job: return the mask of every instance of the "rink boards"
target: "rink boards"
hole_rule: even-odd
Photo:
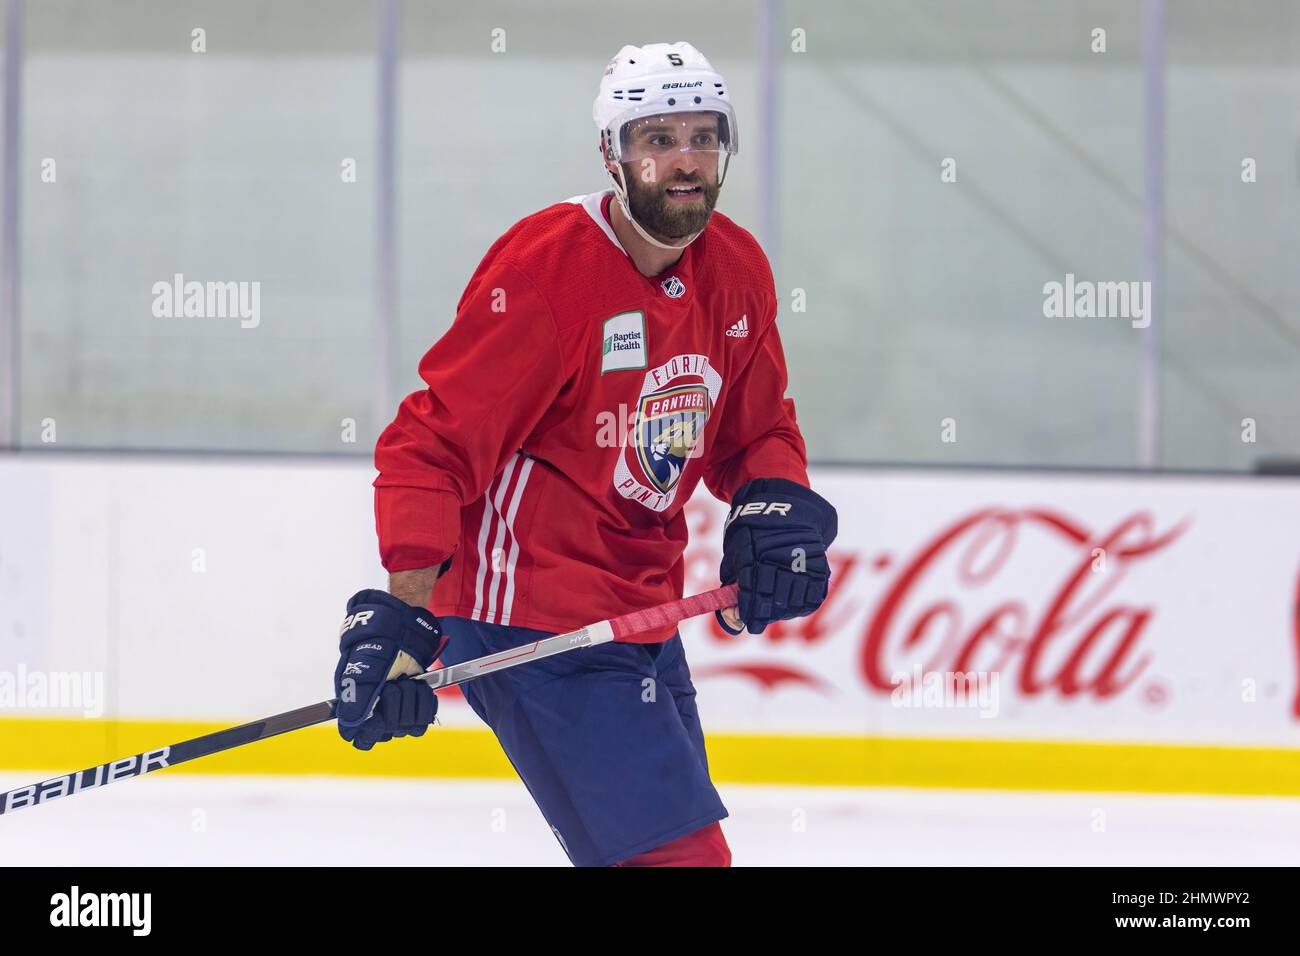
[[[1300,794],[1300,619],[1300,483],[1293,479],[838,467],[813,469],[814,485],[840,509],[831,597],[816,616],[733,639],[706,618],[683,626],[715,777],[742,782]],[[0,768],[72,769],[329,697],[342,604],[357,589],[384,583],[375,552],[369,465],[354,461],[27,454],[0,458],[0,595],[12,613],[0,632]],[[195,771],[369,774],[510,777],[510,767],[460,698],[446,694],[438,734],[357,755],[326,730],[304,731],[202,761]],[[723,506],[702,493],[688,506],[693,542],[687,556],[687,592],[715,587]]]

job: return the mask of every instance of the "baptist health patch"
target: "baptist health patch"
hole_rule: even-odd
[[[638,310],[616,315],[606,320],[603,327],[601,369],[602,374],[610,371],[646,368],[647,358],[644,314]]]

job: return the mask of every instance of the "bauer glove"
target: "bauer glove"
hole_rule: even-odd
[[[830,573],[826,551],[837,535],[837,515],[834,506],[809,489],[785,478],[752,479],[737,491],[725,528],[720,576],[722,584],[739,583],[737,611],[747,631],[760,635],[771,622],[804,616],[815,612],[827,595]],[[740,633],[726,624],[721,612],[715,612],[718,622],[730,633]]]
[[[340,634],[340,659],[334,676],[339,734],[359,750],[369,750],[376,743],[407,735],[421,736],[433,721],[437,711],[437,697],[428,685],[408,678],[426,672],[446,644],[437,618],[424,609],[414,607],[382,590],[362,590],[350,599]]]

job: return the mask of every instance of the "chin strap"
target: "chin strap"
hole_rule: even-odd
[[[665,243],[653,237],[640,225],[632,214],[621,162],[617,167],[618,172],[616,177],[613,171],[607,170],[613,185],[616,197],[626,217],[640,236],[649,243],[659,248],[667,250],[682,250],[691,244],[703,231],[702,229],[691,235],[679,244],[671,244]]]

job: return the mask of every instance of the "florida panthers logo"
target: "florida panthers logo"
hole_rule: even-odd
[[[722,387],[721,377],[710,364],[707,355],[681,354],[657,367],[647,370],[626,446],[622,448],[615,468],[614,485],[621,495],[655,511],[662,511],[670,505],[690,459],[701,454],[705,426]]]
[[[687,458],[696,447],[696,437],[701,435],[708,416],[710,400],[706,387],[700,384],[675,387],[644,396],[641,400],[637,418],[637,452],[644,476],[653,487],[662,493],[671,490],[679,480]]]

